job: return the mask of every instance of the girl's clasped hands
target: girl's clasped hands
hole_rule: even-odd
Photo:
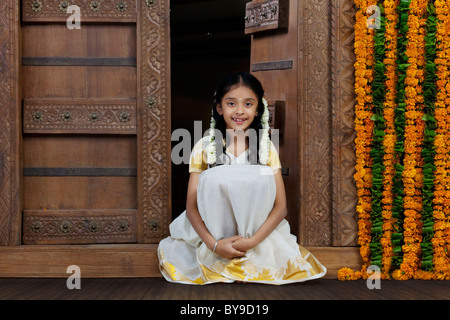
[[[245,238],[241,236],[236,235],[231,237],[219,240],[215,249],[215,253],[224,258],[229,259],[237,258],[245,256],[246,252],[254,247],[255,245],[252,240],[252,238]]]

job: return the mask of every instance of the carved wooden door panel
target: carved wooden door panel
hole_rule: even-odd
[[[75,0],[71,1],[51,0],[22,0],[22,73],[21,77],[23,106],[23,244],[156,243],[167,234],[167,227],[170,220],[170,121],[168,10],[168,1],[138,0]],[[75,5],[74,11],[66,12],[69,5]]]

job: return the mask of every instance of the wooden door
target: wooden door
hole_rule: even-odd
[[[245,32],[252,35],[251,48],[251,62],[250,71],[262,82],[269,105],[272,121],[271,126],[279,130],[279,153],[282,166],[282,172],[286,190],[288,213],[287,217],[293,233],[299,235],[299,202],[300,188],[298,123],[297,94],[297,84],[298,78],[296,61],[297,51],[296,41],[297,34],[295,10],[295,3],[289,4],[289,0],[255,0],[247,3],[245,23]]]
[[[22,72],[21,76],[23,113],[23,244],[147,243],[158,241],[166,235],[170,214],[170,104],[168,82],[168,3],[164,1],[142,0],[69,1],[51,0],[22,0]],[[66,11],[70,5],[76,5],[79,12],[79,30],[74,24],[76,11]]]
[[[353,49],[355,11],[353,2],[345,0],[321,1],[277,0],[254,0],[247,3],[246,32],[252,34],[251,55],[251,70],[263,83],[270,101],[284,101],[284,122],[282,128],[284,134],[280,144],[280,156],[282,164],[286,168],[284,177],[286,186],[289,213],[288,218],[301,243],[306,246],[334,248],[330,252],[337,252],[335,257],[345,253],[345,247],[355,246],[357,242],[357,217],[355,210],[357,195],[353,177],[355,165],[354,130],[354,58]],[[351,261],[356,256],[346,256],[346,260]]]

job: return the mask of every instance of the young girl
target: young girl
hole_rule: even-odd
[[[189,168],[190,175],[187,196],[186,210],[170,224],[170,236],[159,243],[158,252],[161,272],[168,281],[189,284],[206,284],[218,282],[251,282],[277,284],[283,284],[319,278],[325,275],[326,269],[311,253],[297,244],[296,237],[291,234],[288,222],[284,219],[287,213],[285,191],[277,151],[268,136],[268,112],[263,89],[260,82],[249,73],[238,73],[227,76],[216,90],[209,135],[197,142],[192,151]]]

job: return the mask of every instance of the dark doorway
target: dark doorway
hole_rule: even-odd
[[[245,4],[249,1],[241,0],[198,0],[194,1],[178,0],[171,0],[171,83],[172,105],[172,131],[182,127],[191,133],[191,148],[194,144],[194,121],[202,121],[202,132],[208,131],[214,91],[218,83],[226,74],[239,71],[248,71],[250,67],[250,48],[251,38],[244,33]],[[189,176],[187,163],[176,164],[172,163],[172,219],[176,217],[185,210],[187,185]],[[172,147],[180,142],[172,141]]]

